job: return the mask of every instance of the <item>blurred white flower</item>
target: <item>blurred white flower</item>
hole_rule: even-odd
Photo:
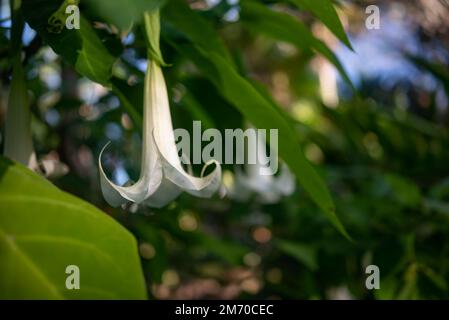
[[[279,175],[264,175],[260,172],[268,171],[263,168],[269,169],[267,164],[269,159],[265,153],[266,140],[261,137],[257,137],[257,158],[258,160],[256,164],[246,164],[243,171],[240,167],[235,167],[235,178],[233,184],[228,191],[231,198],[242,201],[246,201],[252,194],[256,194],[259,201],[263,203],[276,203],[284,196],[290,196],[295,190],[295,177],[290,171],[287,165],[282,163],[281,166]]]
[[[7,111],[5,129],[5,140],[4,155],[7,157],[28,167],[32,170],[46,177],[58,177],[66,174],[69,169],[65,164],[59,161],[57,157],[45,156],[42,159],[38,160],[35,153],[32,139],[31,124],[31,114],[27,86],[20,55],[14,58],[13,68],[13,72]]]

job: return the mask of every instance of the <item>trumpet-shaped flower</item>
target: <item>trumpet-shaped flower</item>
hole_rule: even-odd
[[[20,163],[27,166],[32,170],[46,177],[56,177],[64,175],[69,171],[68,166],[56,159],[48,155],[38,160],[35,153],[32,139],[31,124],[31,114],[25,76],[19,54],[13,60],[13,72],[8,103],[5,128],[5,138],[4,155],[9,158]]]
[[[295,190],[295,179],[293,175],[290,171],[287,165],[283,164],[281,166],[281,171],[278,176],[262,175],[260,173],[260,164],[254,165],[246,165],[246,172],[242,172],[241,168],[236,169],[236,180],[235,185],[230,195],[232,197],[238,200],[247,200],[251,195],[251,193],[255,193],[260,202],[268,204],[279,202],[282,196],[290,196]]]
[[[172,124],[166,85],[160,64],[151,58],[148,63],[147,72],[145,78],[144,97],[142,153],[141,162],[141,170],[139,180],[131,185],[119,186],[110,181],[103,170],[101,163],[102,154],[107,144],[100,153],[99,162],[102,192],[107,202],[113,206],[118,206],[129,202],[145,204],[152,207],[162,207],[177,197],[181,192],[185,191],[195,196],[202,197],[209,197],[219,189],[221,177],[221,168],[218,162],[213,160],[206,163],[199,177],[195,177],[185,171],[179,157]],[[215,164],[214,170],[204,177],[207,166]]]
[[[266,139],[258,136],[256,155],[258,160],[256,164],[249,164],[245,165],[245,172],[240,167],[236,167],[235,183],[230,188],[229,193],[230,197],[239,200],[246,200],[250,197],[252,193],[255,193],[260,201],[264,203],[275,203],[279,201],[282,196],[289,196],[295,191],[295,179],[288,166],[282,163],[281,168],[281,172],[276,176],[274,174],[261,174],[261,172],[268,172],[269,170],[267,163],[269,159],[265,153]]]

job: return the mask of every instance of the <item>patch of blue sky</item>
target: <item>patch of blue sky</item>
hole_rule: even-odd
[[[417,77],[422,75],[422,72],[404,58],[403,52],[407,52],[413,54],[420,54],[420,46],[413,29],[407,23],[396,20],[391,20],[386,17],[382,20],[382,28],[378,30],[367,30],[356,36],[349,36],[355,52],[342,45],[335,52],[347,71],[349,76],[355,85],[359,84],[363,78],[377,78],[386,84],[386,86],[391,86],[402,80],[407,79],[413,82]]]

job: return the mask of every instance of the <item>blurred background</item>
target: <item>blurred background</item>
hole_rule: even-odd
[[[54,53],[31,28],[27,27],[23,38],[28,86],[32,93],[32,128],[36,151],[40,156],[58,160],[68,166],[69,173],[51,178],[57,186],[92,203],[121,222],[137,237],[150,298],[165,299],[244,299],[248,298],[293,299],[378,299],[449,298],[449,18],[449,4],[447,0],[339,1],[337,9],[354,50],[341,43],[309,13],[296,10],[284,4],[273,4],[274,9],[294,15],[306,23],[316,36],[336,53],[355,88],[351,87],[328,60],[286,42],[267,37],[247,27],[239,9],[239,1],[189,1],[190,6],[212,22],[224,40],[242,74],[265,87],[293,123],[305,154],[326,181],[336,203],[338,214],[354,241],[350,243],[333,227],[299,185],[285,193],[278,189],[280,176],[255,183],[261,188],[250,188],[244,179],[258,179],[242,173],[233,166],[223,166],[223,184],[227,191],[225,198],[200,199],[184,194],[166,208],[156,210],[136,205],[115,209],[106,204],[101,194],[97,161],[100,150],[109,140],[113,143],[103,161],[110,177],[118,183],[136,180],[139,174],[141,140],[138,126],[117,96],[100,85],[80,76]],[[175,52],[168,42],[171,30],[162,17],[162,52],[171,66],[164,69],[171,98],[171,109],[175,127],[191,129],[193,120],[202,120],[203,127],[228,128],[244,127],[246,122],[193,65]],[[139,32],[120,34],[108,25],[97,23],[96,28],[105,38],[109,48],[122,56],[114,71],[135,106],[141,106],[143,77],[146,68],[145,45]],[[10,26],[8,1],[2,0],[0,8],[0,119],[3,124],[7,104],[10,76],[6,45]],[[380,267],[382,289],[370,291],[365,288],[365,267],[372,263]],[[380,29],[366,29],[367,5],[376,5],[380,10]]]

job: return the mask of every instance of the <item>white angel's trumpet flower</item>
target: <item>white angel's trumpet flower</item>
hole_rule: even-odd
[[[245,172],[238,167],[236,167],[235,183],[230,192],[230,196],[238,200],[247,200],[254,192],[262,203],[275,203],[279,201],[282,196],[289,196],[295,191],[295,178],[287,166],[283,162],[280,169],[281,171],[278,176],[273,175],[261,174],[261,172],[268,172],[269,166],[267,165],[269,159],[265,153],[266,149],[266,139],[259,136],[257,139],[257,148],[256,152],[258,161],[254,164],[249,164],[245,165]]]
[[[145,80],[144,95],[143,130],[143,147],[140,176],[137,182],[131,185],[118,186],[108,179],[101,165],[101,157],[106,145],[101,152],[99,159],[99,163],[102,191],[106,201],[112,206],[118,206],[130,202],[138,204],[142,203],[152,207],[163,207],[179,195],[183,190],[197,197],[210,197],[220,188],[221,172],[220,164],[214,160],[208,161],[201,172],[201,177],[194,177],[184,170],[179,157],[172,125],[167,89],[161,68],[155,60],[149,59]],[[205,169],[211,164],[215,164],[215,169],[209,174],[204,176]]]
[[[28,167],[32,170],[44,176],[54,178],[64,175],[69,171],[68,166],[53,157],[53,158],[48,155],[39,160],[37,159],[33,145],[31,127],[31,113],[25,75],[19,53],[13,59],[13,72],[7,110],[5,128],[5,138],[4,155],[7,157]]]

